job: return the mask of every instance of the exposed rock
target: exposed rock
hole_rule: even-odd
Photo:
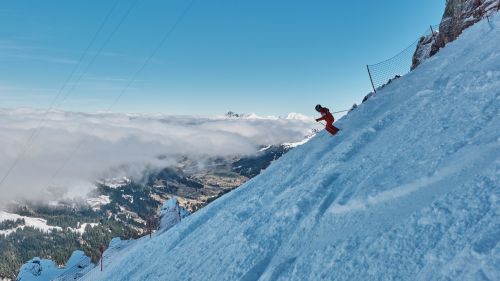
[[[418,66],[421,62],[430,56],[431,51],[432,47],[435,42],[434,37],[435,39],[436,33],[432,34],[430,34],[426,36],[422,36],[419,41],[417,45],[417,47],[414,54],[412,58],[412,63],[411,70],[412,70]]]
[[[444,47],[448,43],[456,39],[461,34],[463,30],[469,27],[482,19],[484,16],[500,9],[500,0],[447,0],[444,13],[439,27],[439,31],[421,38],[417,46],[413,59],[411,69],[415,68],[425,59],[432,56],[438,52],[440,48]]]
[[[58,266],[54,261],[46,259],[41,259],[37,257],[33,258],[22,266],[16,280],[19,281],[44,281],[49,280],[60,281],[75,280],[82,276],[95,266],[91,263],[91,259],[85,255],[83,251],[74,251],[67,263],[65,267]]]

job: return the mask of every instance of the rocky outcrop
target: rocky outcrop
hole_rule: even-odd
[[[412,70],[418,66],[422,61],[431,56],[430,54],[431,54],[432,47],[435,43],[436,33],[432,34],[430,34],[426,36],[422,36],[419,41],[416,48],[414,55],[413,53],[411,70]]]
[[[411,69],[413,69],[419,65],[422,61],[438,52],[440,48],[444,47],[448,43],[456,39],[461,34],[463,30],[469,27],[483,18],[484,16],[500,9],[500,0],[447,0],[444,13],[438,30],[439,31],[421,38],[417,46],[413,59]]]
[[[436,37],[436,42],[432,47],[430,55],[434,54],[441,48],[448,43],[456,39],[462,32],[465,29],[482,19],[486,14],[499,9],[500,7],[500,0],[448,0],[445,9],[442,20],[439,27],[439,32]]]
[[[37,257],[33,258],[22,266],[18,275],[15,281],[63,281],[76,280],[85,274],[94,267],[94,265],[89,257],[85,255],[83,251],[74,251],[67,263],[65,267],[58,266],[54,261],[46,259],[41,259]]]
[[[184,218],[191,214],[184,208],[179,205],[177,198],[173,197],[172,198],[164,202],[161,208],[160,217],[160,231],[165,231],[181,221]]]

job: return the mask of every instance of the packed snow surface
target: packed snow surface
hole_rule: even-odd
[[[102,273],[95,271],[90,280],[244,280],[500,280],[500,183],[499,179],[500,133],[499,111],[500,101],[500,19],[498,15],[491,19],[493,28],[484,21],[466,30],[460,37],[409,74],[391,83],[337,123],[342,130],[334,138],[323,131],[307,143],[294,149],[278,160],[260,175],[197,212],[165,232],[159,233],[151,239],[141,239],[130,244],[110,260]]]

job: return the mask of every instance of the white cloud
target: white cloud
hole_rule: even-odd
[[[173,164],[171,156],[184,154],[196,159],[202,159],[209,156],[228,156],[255,153],[261,145],[277,144],[302,140],[310,129],[318,127],[312,120],[301,115],[293,114],[285,118],[258,118],[252,114],[242,118],[209,117],[195,116],[172,116],[129,114],[109,114],[99,113],[93,114],[59,111],[51,111],[47,116],[33,144],[0,188],[1,200],[31,199],[52,200],[54,196],[70,196],[83,195],[93,188],[91,182],[107,174],[125,170],[128,175],[134,172],[138,174],[146,167],[160,167]],[[45,110],[21,109],[0,109],[0,179],[4,175],[14,161],[23,150],[28,139],[44,118]],[[159,159],[160,154],[166,158]]]

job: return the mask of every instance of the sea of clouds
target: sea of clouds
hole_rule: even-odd
[[[225,116],[173,116],[138,114],[98,113],[94,114],[53,110],[49,112],[35,109],[21,108],[17,109],[0,109],[0,180],[9,173],[0,186],[0,204],[14,200],[51,200],[68,197],[84,196],[94,188],[93,182],[105,176],[119,176],[120,172],[130,176],[139,175],[148,167],[163,167],[174,164],[175,158],[168,156],[184,155],[194,159],[202,159],[213,156],[235,156],[255,153],[261,146],[302,140],[313,128],[319,128],[313,118],[298,114],[290,114],[286,117],[261,117],[251,114],[236,118],[229,118]]]

